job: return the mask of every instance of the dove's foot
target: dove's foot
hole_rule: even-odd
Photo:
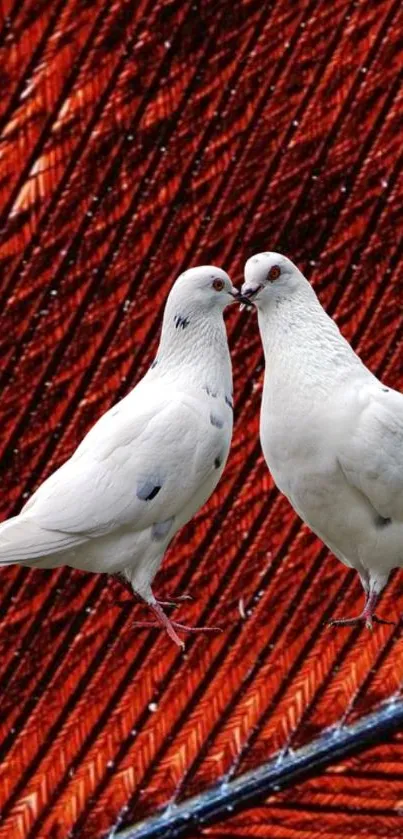
[[[156,616],[157,622],[135,622],[134,626],[146,627],[150,628],[158,626],[163,627],[171,639],[180,647],[184,648],[185,644],[179,637],[176,631],[176,629],[187,632],[195,633],[208,632],[220,632],[223,630],[218,627],[193,627],[182,624],[176,621],[171,621],[163,610],[161,605],[158,601],[154,603],[148,604]]]
[[[373,630],[373,623],[392,625],[396,625],[394,621],[379,618],[374,612],[379,595],[373,591],[368,594],[364,608],[361,614],[356,617],[351,618],[331,620],[329,623],[330,626],[350,626],[364,623],[369,630]]]
[[[379,596],[375,592],[371,592],[368,596],[362,613],[356,617],[351,618],[331,620],[329,623],[330,626],[350,626],[364,623],[369,630],[373,630],[373,623],[395,625],[394,621],[379,618],[374,612],[375,607]]]
[[[193,599],[191,595],[187,594],[181,595],[174,596],[168,595],[169,599],[167,600],[161,600],[157,599],[157,603],[162,606],[177,606],[184,602],[192,601]]]
[[[361,615],[355,617],[343,619],[334,619],[329,622],[329,626],[349,626],[356,625],[364,623],[368,629],[373,630],[373,623],[395,625],[396,622],[380,618],[375,614],[370,615],[365,613],[365,609]]]

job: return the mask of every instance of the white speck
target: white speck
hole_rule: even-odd
[[[385,188],[388,186],[388,180],[384,179],[382,179],[381,182],[382,187]]]
[[[292,123],[293,126],[296,127],[299,125],[299,121],[297,120],[293,120]]]
[[[242,619],[245,619],[246,617],[244,602],[244,598],[242,597],[241,597],[238,604],[239,608],[239,612]]]
[[[365,74],[366,73],[367,73],[368,68],[364,66],[362,67],[361,68],[361,73]]]
[[[347,190],[346,186],[344,185],[343,184],[340,188],[340,191],[343,193],[345,193]]]
[[[149,711],[153,713],[157,711],[157,708],[158,706],[156,702],[150,702],[148,706]]]
[[[127,137],[128,140],[131,141],[134,139],[134,135],[132,134],[128,134]]]
[[[106,765],[107,765],[107,769],[108,767],[109,769],[114,767],[114,762],[113,760],[109,760]]]
[[[314,260],[310,260],[309,262],[310,266],[314,267],[316,265],[316,261]]]
[[[167,41],[164,41],[164,45],[166,49],[169,49],[171,46],[171,42],[169,40],[165,40]]]

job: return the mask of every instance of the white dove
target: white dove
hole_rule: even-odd
[[[309,282],[289,259],[279,253],[265,252],[252,257],[246,262],[242,298],[256,305],[266,364],[260,423],[260,437],[265,460],[279,489],[284,493],[300,517],[344,564],[358,571],[366,597],[364,609],[358,617],[332,621],[332,625],[364,622],[371,629],[373,621],[388,623],[374,615],[376,603],[392,568],[403,565],[403,395],[384,385],[367,369],[341,334],[334,321],[326,314]]]
[[[221,477],[230,448],[233,420],[231,363],[222,311],[239,295],[224,271],[214,266],[202,266],[185,271],[176,281],[167,299],[157,357],[146,375],[128,395],[103,415],[85,437],[72,456],[40,486],[19,514],[0,525],[0,564],[16,563],[37,568],[49,568],[66,565],[92,572],[121,573],[134,590],[150,607],[173,641],[183,646],[174,628],[193,629],[170,620],[153,594],[151,585],[173,536],[209,498]]]

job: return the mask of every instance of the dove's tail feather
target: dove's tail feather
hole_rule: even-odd
[[[39,564],[43,558],[71,549],[82,543],[83,539],[76,535],[59,531],[53,531],[42,527],[31,518],[23,515],[18,515],[0,524],[0,566],[12,564],[32,565]],[[59,563],[50,561],[49,568]]]

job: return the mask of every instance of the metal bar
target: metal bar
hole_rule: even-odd
[[[172,804],[159,813],[129,828],[112,835],[117,839],[171,839],[185,836],[198,827],[229,816],[235,811],[250,805],[272,793],[295,783],[337,761],[369,747],[388,737],[403,726],[403,700],[391,698],[376,711],[349,726],[333,727],[309,744],[291,753],[281,754],[256,769],[243,774],[229,782],[223,782],[188,800],[177,806]]]

